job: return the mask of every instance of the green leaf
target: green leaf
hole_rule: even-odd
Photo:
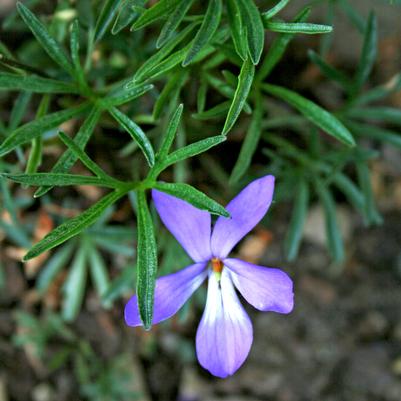
[[[81,88],[87,89],[87,85],[85,79],[85,73],[81,65],[80,60],[79,51],[80,47],[79,40],[80,39],[79,22],[76,18],[71,25],[70,36],[70,48],[71,56],[73,64],[76,74],[77,81]]]
[[[246,36],[248,45],[248,52],[254,65],[258,64],[263,50],[264,44],[264,29],[263,24],[260,13],[258,9],[253,0],[236,0],[240,10],[241,11],[242,23],[245,28],[246,32]]]
[[[347,120],[346,124],[355,135],[366,137],[372,139],[381,141],[386,142],[400,149],[401,149],[401,136],[399,132],[389,130],[369,124],[362,124],[354,122],[348,121]]]
[[[336,173],[332,179],[334,184],[344,194],[348,201],[354,208],[360,212],[364,213],[365,203],[364,197],[359,189],[348,177],[341,173]]]
[[[350,79],[344,74],[340,71],[328,64],[316,53],[312,50],[308,50],[308,55],[311,60],[319,69],[323,75],[329,79],[337,82],[343,87],[347,89],[351,87],[352,83]]]
[[[139,126],[127,116],[114,107],[107,109],[113,117],[119,124],[122,127],[128,132],[141,149],[148,163],[151,167],[154,165],[155,157],[152,145],[148,139],[145,134]]]
[[[99,166],[80,148],[78,144],[62,132],[60,130],[59,134],[60,138],[63,142],[71,151],[75,158],[80,160],[84,165],[98,177],[104,179],[101,181],[107,181],[112,184],[117,182],[106,174],[103,169]]]
[[[358,107],[352,108],[347,111],[347,116],[359,119],[368,120],[375,120],[393,124],[401,126],[401,110],[395,108],[383,106],[376,106],[374,107]]]
[[[231,36],[234,44],[235,49],[237,53],[244,62],[247,57],[247,53],[248,49],[246,32],[241,16],[240,10],[238,5],[237,0],[227,0],[226,3],[227,12],[227,16],[231,32]]]
[[[330,33],[333,29],[331,26],[318,24],[308,23],[300,23],[295,22],[293,23],[281,22],[265,21],[264,25],[266,29],[270,30],[274,32],[286,33],[317,34]]]
[[[260,82],[264,80],[281,59],[289,43],[295,35],[294,33],[283,33],[278,36],[273,42],[270,47],[268,52],[265,57],[262,65],[257,74],[257,80]],[[310,13],[310,8],[306,7],[295,17],[294,22],[304,22],[308,17]]]
[[[207,120],[226,117],[229,109],[231,105],[231,101],[225,101],[207,110],[197,113],[192,114],[192,118],[199,120]]]
[[[251,60],[249,58],[243,63],[238,80],[238,84],[235,93],[222,131],[222,135],[226,135],[230,131],[238,117],[245,103],[252,85],[255,69],[255,68]]]
[[[188,77],[188,71],[180,67],[178,67],[176,72],[173,74],[164,87],[157,100],[154,106],[153,117],[155,120],[159,119],[163,109],[167,104],[174,104],[178,101],[179,94],[182,88],[186,82]]]
[[[230,217],[230,215],[225,208],[202,192],[187,184],[181,183],[171,183],[157,182],[153,187],[158,190],[166,193],[170,195],[174,196],[187,202],[199,209],[208,211],[210,213],[226,217]]]
[[[85,229],[95,223],[96,221],[110,205],[114,203],[125,194],[123,191],[113,191],[104,197],[99,201],[81,214],[67,221],[59,226],[48,234],[40,241],[31,248],[23,258],[23,262],[33,258],[50,249],[51,249],[83,231]]]
[[[117,13],[121,0],[106,0],[97,20],[95,28],[94,37],[95,42],[99,41],[103,36],[107,30],[111,23]]]
[[[120,8],[116,19],[112,28],[112,34],[115,35],[117,34],[126,27],[133,22],[138,15],[138,13],[133,10],[133,6],[134,6],[138,3],[143,7],[145,3],[145,0],[123,0],[123,3]]]
[[[364,196],[364,209],[366,218],[369,223],[374,224],[382,224],[383,220],[376,207],[375,202],[371,181],[370,171],[368,166],[366,162],[358,161],[356,165],[359,183],[362,189]]]
[[[308,209],[309,197],[309,188],[307,182],[303,179],[301,179],[298,185],[294,202],[293,210],[288,232],[284,244],[286,251],[288,261],[293,261],[297,257],[300,244],[302,236],[303,230]]]
[[[210,137],[191,144],[177,150],[173,152],[167,157],[162,165],[161,169],[164,169],[171,165],[204,152],[213,147],[225,141],[227,136],[220,135]]]
[[[89,252],[89,263],[91,278],[93,282],[99,297],[102,301],[103,306],[108,307],[110,306],[110,303],[103,300],[103,296],[107,291],[109,287],[109,278],[106,265],[102,257],[96,248],[96,247],[91,245]]]
[[[245,173],[250,166],[253,155],[256,150],[262,130],[262,119],[263,113],[262,106],[263,104],[260,96],[255,97],[255,107],[251,122],[246,135],[245,139],[242,144],[240,152],[231,174],[230,178],[230,182],[233,183],[237,182]]]
[[[364,42],[362,51],[357,70],[354,79],[354,91],[357,92],[359,91],[368,78],[375,62],[377,53],[377,21],[374,12],[371,12],[369,17],[365,31]]]
[[[84,122],[81,127],[74,139],[74,143],[81,149],[84,149],[88,141],[94,130],[99,119],[101,114],[101,110],[95,106],[90,110],[90,111]],[[64,152],[52,169],[51,172],[54,173],[64,173],[68,172],[70,168],[74,165],[78,158],[77,153],[72,151],[73,150],[69,149]],[[41,187],[35,192],[34,197],[38,197],[42,196],[49,191],[52,187]]]
[[[82,306],[86,284],[87,276],[87,268],[86,264],[87,260],[87,248],[84,243],[79,249],[72,263],[71,269],[67,278],[63,289],[64,294],[64,298],[62,306],[62,315],[64,320],[69,321],[73,321],[78,314]]]
[[[154,5],[143,13],[133,25],[131,29],[138,30],[172,13],[180,0],[160,0]]]
[[[37,93],[72,93],[70,94],[78,93],[78,89],[72,84],[64,82],[51,79],[42,78],[34,76],[26,76],[1,72],[0,73],[0,90],[23,91],[27,91]]]
[[[145,329],[149,330],[152,324],[154,295],[157,267],[157,249],[152,219],[149,210],[146,198],[145,191],[137,191],[137,225],[138,233],[137,256],[137,292],[139,313]]]
[[[41,294],[45,293],[60,271],[66,265],[70,258],[74,249],[75,244],[71,241],[69,242],[59,250],[52,255],[51,257],[41,269],[39,273],[38,277],[36,281],[36,288]]]
[[[191,63],[195,57],[206,44],[210,41],[217,29],[220,22],[221,17],[222,13],[222,0],[209,0],[208,7],[205,15],[201,25],[183,62],[182,61],[182,66],[185,67]]]
[[[69,59],[64,51],[57,41],[51,36],[46,28],[32,12],[25,6],[19,2],[17,4],[17,9],[22,18],[26,24],[32,32],[40,44],[43,48],[54,61],[61,67],[72,75],[74,75],[74,70]]]
[[[165,159],[168,154],[173,143],[175,138],[180,121],[183,109],[183,104],[180,104],[170,119],[159,150],[157,154],[157,159],[161,160]]]
[[[106,107],[119,106],[127,103],[143,95],[155,87],[151,84],[138,84],[140,85],[130,86],[125,85],[122,89],[107,96],[102,100]]]
[[[21,92],[17,97],[14,103],[14,105],[11,111],[10,119],[8,127],[8,130],[12,132],[19,126],[21,122],[23,117],[26,113],[28,106],[32,96],[31,92]]]
[[[40,136],[46,132],[57,127],[64,122],[78,116],[79,115],[87,110],[88,106],[87,101],[78,106],[61,111],[49,114],[41,118],[28,123],[18,128],[7,137],[0,147],[0,157],[10,152],[20,145],[30,142],[31,140]]]
[[[317,181],[315,187],[318,194],[323,207],[324,212],[325,216],[326,232],[326,238],[328,247],[331,255],[336,262],[341,262],[344,258],[344,247],[342,239],[341,233],[337,224],[336,211],[336,207],[332,195],[326,186],[325,187],[321,181]]]
[[[262,14],[262,18],[266,21],[270,19],[276,15],[283,9],[284,9],[289,2],[291,0],[280,0],[276,5],[267,11],[263,13]]]
[[[194,0],[180,0],[177,4],[173,12],[171,12],[163,26],[159,36],[156,43],[156,47],[159,48],[163,46],[172,36],[179,25],[192,5]]]
[[[162,47],[158,52],[153,55],[138,69],[133,78],[133,83],[137,82],[144,81],[146,77],[150,76],[149,71],[152,70],[160,64],[160,62],[170,55],[174,48],[184,40],[199,23],[200,22],[196,21],[190,24]]]
[[[114,188],[117,186],[108,180],[101,179],[97,177],[79,175],[71,174],[66,174],[42,173],[20,174],[2,174],[4,177],[16,182],[31,186],[57,186],[80,185],[87,185],[102,186],[107,187]]]
[[[269,93],[285,101],[295,108],[314,124],[324,130],[325,132],[334,137],[341,142],[349,146],[355,146],[355,142],[351,134],[348,130],[336,117],[313,102],[292,91],[282,87],[268,84],[263,84],[262,87],[264,89]]]

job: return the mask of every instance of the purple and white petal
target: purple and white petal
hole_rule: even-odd
[[[226,209],[230,214],[232,218],[219,217],[214,227],[211,239],[211,246],[213,255],[220,258],[224,258],[229,254],[232,249],[248,232],[253,229],[266,213],[272,201],[274,186],[274,176],[268,175],[252,182],[247,186],[227,205]]]
[[[232,280],[235,286],[246,300],[257,309],[264,311],[272,311],[285,314],[292,312],[294,304],[293,283],[290,277],[284,271],[274,268],[269,268],[252,264],[238,259],[226,259],[222,262],[229,269]]]
[[[165,276],[163,276],[156,280],[154,304],[154,311],[152,324],[156,324],[173,316],[184,304],[193,293],[200,286],[207,276],[207,263],[198,263],[189,266],[175,273]],[[132,326],[141,326],[142,324],[139,313],[136,294],[126,303],[124,314],[127,325]]]
[[[223,378],[233,374],[243,364],[249,353],[253,338],[253,331],[251,321],[242,306],[239,300],[227,271],[224,268],[221,275],[220,286],[215,273],[210,273],[209,278],[207,300],[203,316],[197,331],[196,340],[196,350],[199,363],[213,375]]]
[[[191,258],[196,262],[202,262],[211,259],[210,241],[211,229],[211,218],[209,213],[198,209],[187,202],[172,196],[156,190],[152,190],[152,196],[159,215],[164,224],[186,251]]]

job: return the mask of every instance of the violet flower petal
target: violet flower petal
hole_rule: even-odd
[[[213,255],[220,258],[225,258],[236,244],[261,220],[266,213],[272,201],[274,186],[274,176],[268,175],[252,182],[247,186],[227,205],[226,209],[230,214],[232,218],[219,217],[215,224],[211,239],[211,246]]]
[[[284,271],[274,268],[269,268],[252,264],[238,259],[224,259],[224,265],[230,270],[230,275],[235,286],[246,300],[257,309],[264,311],[272,311],[285,314],[289,313],[293,310],[294,303],[293,284],[291,279]]]
[[[191,258],[196,262],[202,262],[211,259],[210,241],[211,229],[211,218],[209,213],[198,209],[186,202],[175,197],[156,190],[152,190],[152,194],[155,205],[160,217],[164,224],[186,251]]]
[[[251,321],[242,306],[238,298],[228,273],[224,268],[221,277],[220,286],[215,273],[210,273],[209,278],[207,300],[203,316],[197,331],[196,340],[196,346],[197,356],[200,364],[211,373],[216,376],[223,378],[233,374],[243,363],[248,355],[250,350],[253,338],[253,331]]]
[[[163,276],[156,280],[154,304],[154,312],[152,324],[156,324],[173,316],[183,305],[199,286],[200,286],[207,276],[207,263],[198,263],[189,266],[175,273],[169,275]],[[127,325],[132,326],[141,326],[142,324],[139,313],[136,294],[126,304],[124,313]]]

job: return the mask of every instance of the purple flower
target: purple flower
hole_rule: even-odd
[[[208,289],[206,305],[196,336],[196,348],[198,360],[202,366],[214,375],[223,378],[233,374],[244,362],[250,350],[253,338],[252,325],[236,294],[235,287],[249,303],[261,311],[271,311],[287,314],[293,309],[293,290],[292,281],[286,273],[278,269],[259,266],[237,259],[228,257],[231,250],[263,217],[271,204],[274,187],[274,177],[269,175],[253,181],[236,196],[226,207],[232,218],[219,217],[211,231],[211,217],[209,213],[198,209],[184,201],[153,189],[153,199],[162,221],[183,247],[195,263],[178,272],[160,278],[156,281],[153,325],[174,315],[208,276]],[[138,326],[142,324],[139,315],[136,296],[132,296],[125,308],[125,321],[130,326]]]

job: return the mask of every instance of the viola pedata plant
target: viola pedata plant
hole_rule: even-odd
[[[293,304],[291,279],[280,270],[258,267],[228,256],[234,245],[262,219],[272,200],[274,175],[277,179],[276,205],[287,203],[292,206],[284,248],[288,261],[297,258],[307,212],[314,201],[320,203],[324,212],[328,250],[336,263],[346,256],[335,209],[338,201],[350,203],[368,225],[382,222],[374,200],[370,176],[370,161],[378,156],[383,143],[400,149],[401,111],[386,105],[386,97],[401,89],[401,74],[376,87],[369,81],[377,57],[377,23],[374,11],[366,18],[359,15],[350,1],[316,1],[327,10],[327,21],[309,22],[311,7],[296,10],[296,1],[212,0],[204,1],[190,0],[85,0],[48,3],[31,0],[17,3],[2,21],[0,44],[0,84],[2,111],[0,118],[0,227],[7,241],[27,251],[23,260],[49,256],[49,251],[58,247],[44,264],[35,281],[42,295],[63,271],[63,319],[73,321],[83,305],[88,273],[105,308],[125,294],[137,293],[126,306],[126,323],[147,328],[175,313],[208,276],[208,294],[205,311],[196,337],[199,362],[216,376],[229,376],[244,362],[252,341],[252,326],[237,298],[235,287],[256,309],[290,313]],[[323,79],[340,94],[337,105],[324,100],[279,75],[283,68],[296,78],[300,68],[285,59],[298,35],[321,37],[311,50],[300,41],[303,52]],[[359,63],[345,72],[327,62],[333,33],[338,15],[345,15],[364,38]],[[82,186],[97,187],[96,200],[85,210],[67,219],[63,213],[50,213],[57,226],[44,237],[33,240],[35,223],[27,218],[30,212],[44,209],[54,203],[61,211],[73,204],[76,209],[84,208],[88,198],[82,196]],[[159,262],[164,267],[170,259],[166,274],[177,270],[177,259],[170,254],[175,247],[159,224],[153,204],[163,222],[195,262],[189,267],[156,280]],[[118,211],[133,208],[132,223],[118,217]],[[120,273],[109,267],[120,257],[125,258]],[[225,208],[220,204],[244,188]],[[211,233],[211,214],[218,218]]]

